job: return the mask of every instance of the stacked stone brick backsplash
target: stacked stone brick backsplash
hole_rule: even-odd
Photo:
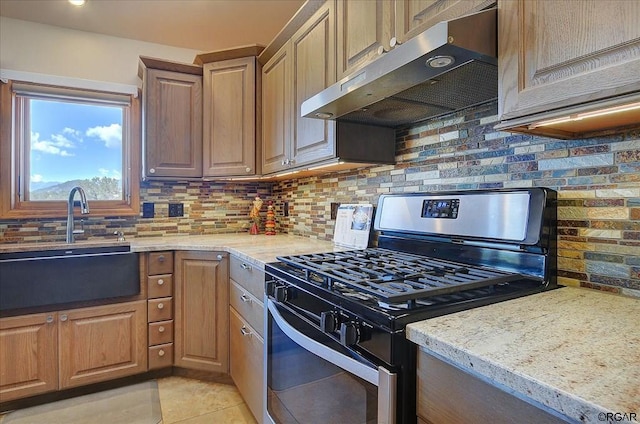
[[[204,182],[143,182],[140,187],[141,202],[153,202],[155,206],[155,218],[127,217],[91,217],[84,220],[85,235],[75,237],[79,240],[107,238],[114,237],[114,231],[123,231],[126,236],[136,236],[141,237],[177,234],[210,234],[248,231],[251,222],[248,216],[254,197],[258,194],[265,200],[271,199],[271,184],[261,183]],[[41,219],[0,221],[0,243],[39,242],[57,242],[64,241],[66,232],[66,219]],[[168,203],[184,203],[184,217],[168,217]],[[76,226],[80,218],[76,217]]]
[[[323,239],[332,239],[334,221],[329,219],[331,202],[376,203],[380,193],[397,192],[457,190],[543,186],[558,190],[558,280],[563,285],[582,286],[613,291],[640,290],[640,128],[612,136],[577,140],[562,140],[494,131],[493,126],[497,123],[496,104],[490,104],[450,115],[397,133],[397,164],[329,175],[282,182],[274,187],[273,195],[280,203],[289,202],[289,216],[282,225],[287,232]]]

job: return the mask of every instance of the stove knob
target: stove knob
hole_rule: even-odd
[[[336,312],[332,311],[325,312],[321,312],[321,317],[320,326],[322,331],[326,333],[330,333],[336,331],[338,326],[338,317]]]
[[[351,322],[346,322],[341,324],[340,329],[340,343],[346,346],[350,346],[354,345],[358,342],[359,338],[359,330],[357,322],[349,321]]]
[[[285,286],[276,286],[274,289],[274,297],[276,301],[281,303],[285,302],[288,298],[288,288]]]

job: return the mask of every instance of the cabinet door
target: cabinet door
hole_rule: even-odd
[[[395,34],[395,28],[394,5],[393,0],[381,0],[359,1],[337,0],[337,65],[338,79],[343,78],[379,56],[381,49],[390,50],[390,40]]]
[[[200,76],[148,68],[145,80],[145,112],[145,143],[144,147],[145,157],[144,173],[146,178],[163,177],[202,177],[202,77]]]
[[[640,90],[640,6],[639,1],[615,0],[605,2],[589,1],[537,0],[507,0],[499,2],[499,115],[505,120],[560,108]],[[566,116],[560,111],[557,116]]]
[[[58,387],[58,370],[56,313],[46,313],[0,319],[0,402],[4,402],[56,390]]]
[[[315,13],[313,17],[293,36],[291,41],[292,45],[291,55],[294,79],[293,90],[294,99],[292,153],[293,167],[335,157],[336,152],[335,139],[335,121],[330,121],[300,117],[300,110],[302,102],[335,82],[336,75],[335,56],[335,7],[333,1],[327,1],[323,7]]]
[[[69,388],[122,377],[147,371],[147,337],[146,300],[131,302],[85,308],[59,312],[59,337],[60,389]]]
[[[230,374],[247,405],[258,421],[262,423],[263,399],[263,383],[264,379],[263,372],[263,340],[257,333],[232,307],[230,313],[230,349],[231,355]]]
[[[180,251],[176,253],[175,272],[175,300],[176,308],[174,322],[175,330],[174,365],[185,368],[228,373],[228,326],[229,294],[228,260],[225,253],[212,252]]]
[[[494,0],[396,0],[396,36],[398,41],[403,42],[417,35],[441,21],[449,20],[463,16],[467,14],[482,10],[497,2]]]
[[[264,66],[262,74],[262,126],[263,130],[262,143],[262,173],[270,173],[279,171],[289,167],[290,153],[291,121],[291,86],[289,58],[290,54],[290,43],[286,43]]]
[[[203,176],[222,176],[255,175],[256,110],[255,106],[256,70],[256,60],[254,56],[204,64],[204,68],[203,149]]]

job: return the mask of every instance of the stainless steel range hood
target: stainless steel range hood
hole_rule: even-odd
[[[497,10],[491,9],[453,20],[439,23],[403,44],[384,54],[362,69],[346,77],[305,101],[301,104],[301,115],[306,117],[368,124],[395,128],[406,126],[447,113],[496,99],[498,87],[497,72]]]

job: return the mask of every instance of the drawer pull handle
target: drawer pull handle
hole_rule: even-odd
[[[158,285],[162,286],[164,284],[164,280],[163,279],[159,279],[157,283],[158,283]]]
[[[60,316],[60,321],[64,322],[67,321],[68,317],[66,314],[64,314]]]
[[[219,254],[216,256],[217,260],[223,260],[224,258],[225,257],[221,254]]]
[[[244,326],[242,326],[240,330],[241,334],[244,336],[251,336],[252,333]]]
[[[158,356],[163,357],[165,354],[164,349],[163,351],[162,349],[158,351]]]
[[[54,322],[54,319],[52,315],[48,315],[46,318],[46,323],[50,323],[49,324]]]
[[[251,303],[251,299],[245,294],[243,293],[241,296],[241,300],[244,302],[248,302]]]
[[[159,303],[157,306],[158,309],[162,309],[164,308],[164,304],[163,303]]]
[[[159,333],[163,333],[165,330],[166,329],[162,326],[160,326],[159,328],[158,326],[158,331]]]
[[[159,255],[157,259],[158,261],[159,262],[163,262],[165,261],[165,257],[164,255],[160,255],[160,257]]]
[[[243,263],[242,262],[241,267],[243,270],[251,271],[252,269],[253,268],[249,265],[245,263]]]

